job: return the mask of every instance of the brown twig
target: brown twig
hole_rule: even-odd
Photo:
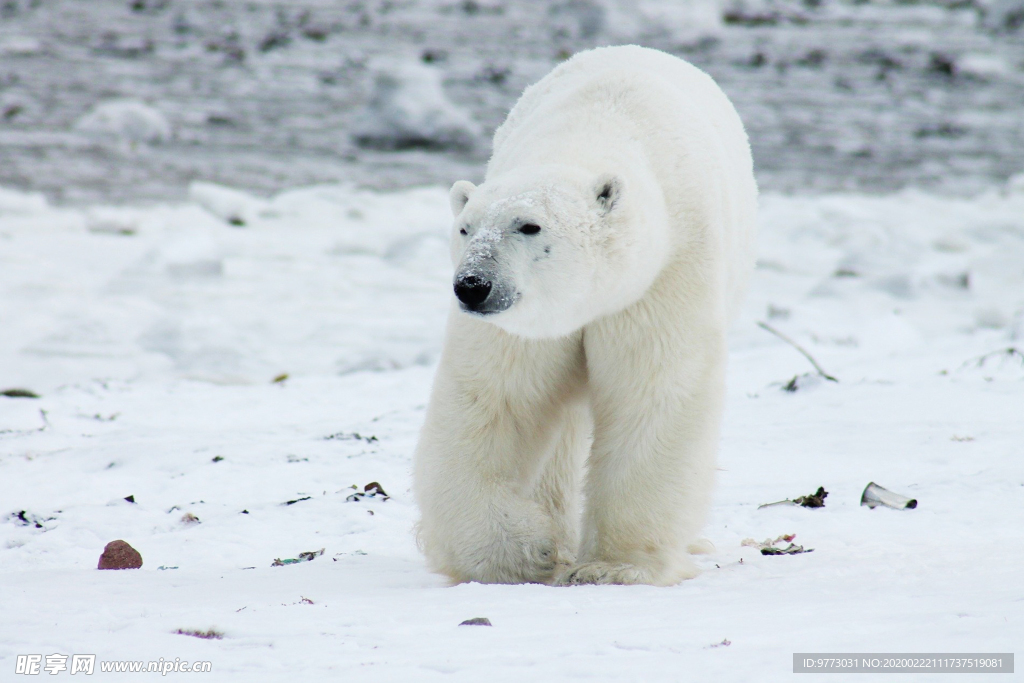
[[[838,383],[838,379],[826,373],[811,355],[807,351],[794,341],[776,329],[764,322],[758,320],[757,325],[763,329],[771,333],[790,345],[803,355],[813,366],[819,375],[821,375],[826,380]]]
[[[1022,367],[1024,364],[1024,352],[1023,352],[1012,346],[1007,348],[987,353],[976,358],[965,361],[960,367],[960,370],[972,364],[979,368],[984,366],[990,358],[1002,356],[1004,362],[1017,358],[1021,360]]]

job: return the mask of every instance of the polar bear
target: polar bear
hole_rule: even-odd
[[[432,568],[458,582],[579,584],[598,583],[671,585],[698,573],[690,556],[710,504],[723,399],[727,324],[738,307],[753,262],[757,192],[746,133],[733,106],[709,76],[685,61],[655,50],[623,45],[582,52],[526,90],[495,135],[484,182],[479,187],[462,180],[452,186],[454,291],[443,350],[415,456],[414,491],[420,510],[418,540]]]

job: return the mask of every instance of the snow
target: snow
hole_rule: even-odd
[[[159,143],[168,141],[172,133],[170,124],[167,119],[159,110],[142,102],[129,99],[117,99],[99,103],[83,116],[75,125],[79,131],[99,136],[111,137],[130,144],[145,143]]]
[[[480,127],[467,113],[455,105],[445,94],[440,72],[411,60],[379,67],[374,76],[372,93],[360,120],[356,122],[354,137],[359,144],[368,147],[394,150],[421,147],[436,149],[468,149],[474,146],[482,134]]]
[[[968,54],[963,57],[956,66],[957,73],[983,79],[996,79],[1006,77],[1012,77],[1012,68],[1000,58],[984,54]]]
[[[35,56],[41,54],[44,50],[42,42],[33,36],[13,35],[0,40],[0,55],[7,57],[16,57]]]
[[[209,660],[216,681],[346,680],[358,675],[378,680],[790,680],[793,652],[1012,652],[1024,633],[1024,545],[1024,461],[1021,457],[1024,361],[1005,350],[1024,344],[1024,191],[1015,183],[966,199],[909,191],[888,195],[763,196],[760,259],[744,312],[732,333],[728,400],[713,513],[704,531],[717,550],[698,559],[705,573],[674,588],[448,585],[427,571],[413,539],[410,465],[451,298],[448,191],[437,186],[382,194],[340,185],[301,188],[262,198],[221,186],[194,184],[186,203],[58,208],[41,197],[0,189],[0,389],[29,388],[42,398],[0,398],[0,679],[9,680],[18,654],[95,653],[99,660]],[[142,569],[104,573],[94,568],[106,542],[124,538],[144,556]],[[858,500],[869,480],[920,501],[916,510],[866,509]],[[790,534],[812,553],[767,557],[740,542]],[[830,491],[824,509],[757,505],[814,492],[819,485]],[[838,383],[822,380],[794,348],[755,325],[763,321],[803,346]],[[346,502],[353,489],[377,481],[391,497]],[[272,567],[271,562],[324,548],[311,562]],[[205,640],[175,633],[213,627],[224,638]],[[458,625],[474,617],[488,617],[492,627]],[[794,393],[781,388],[803,373]]]
[[[598,44],[630,43],[641,37],[649,39],[660,34],[685,43],[721,34],[722,25],[722,3],[717,0],[693,0],[668,3],[655,0],[564,0],[550,4],[548,13],[552,26],[565,32],[586,39],[596,39]]]
[[[1024,0],[992,0],[982,3],[984,22],[988,28],[998,31],[1012,31],[1024,25]]]

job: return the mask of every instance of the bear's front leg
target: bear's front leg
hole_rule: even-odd
[[[724,388],[724,326],[714,324],[691,302],[657,298],[657,287],[652,295],[624,312],[599,321],[585,328],[585,347],[594,420],[594,442],[587,465],[586,498],[579,563],[562,574],[556,582],[565,585],[599,583],[671,585],[699,573],[688,552],[702,526],[710,504]],[[687,307],[695,312],[687,317]]]
[[[565,413],[583,387],[582,351],[579,335],[568,339],[536,341],[516,338],[491,325],[457,312],[450,322],[445,350],[438,371],[415,458],[414,489],[420,509],[419,542],[432,568],[459,582],[510,583],[549,583],[574,559],[552,517],[534,499],[533,493],[548,458],[552,455]]]

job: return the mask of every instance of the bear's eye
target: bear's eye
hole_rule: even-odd
[[[466,235],[468,234],[466,228],[464,227],[459,230],[460,234],[465,236]]]
[[[541,229],[538,225],[534,224],[525,224],[520,227],[519,230],[522,234],[533,235],[539,233]]]

